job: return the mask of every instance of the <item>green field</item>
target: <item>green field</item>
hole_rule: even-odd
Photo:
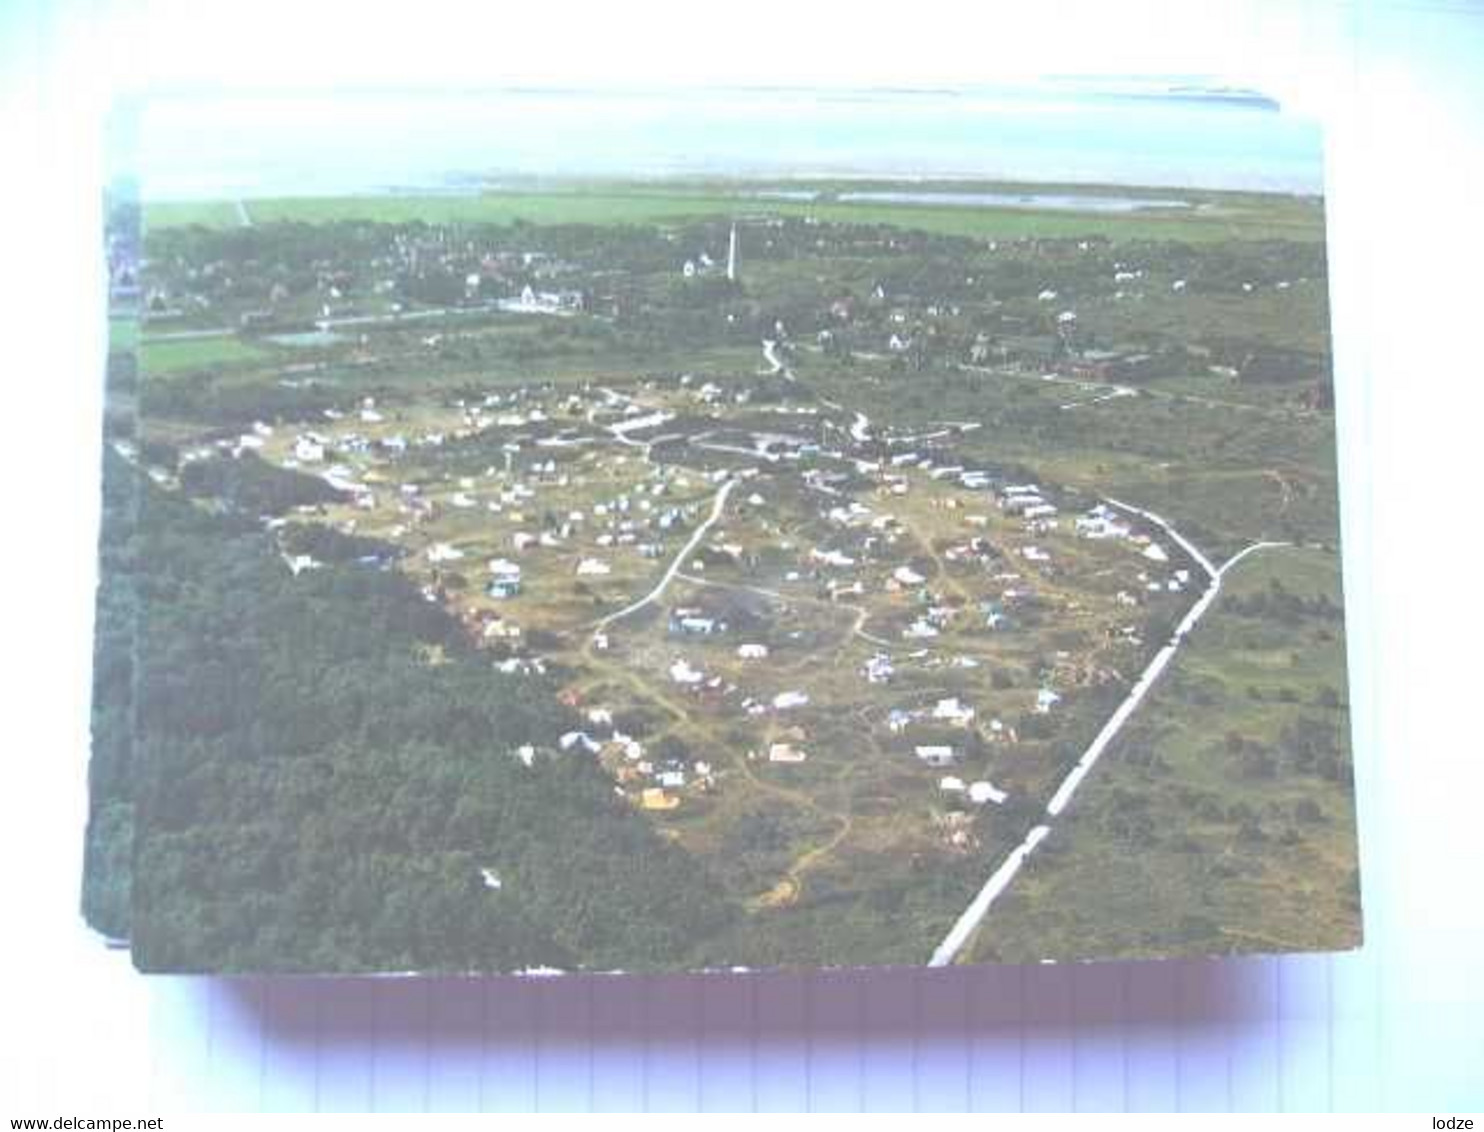
[[[487,192],[477,195],[377,195],[309,198],[271,198],[246,202],[253,223],[288,221],[316,223],[353,219],[391,223],[593,224],[597,225],[673,223],[739,215],[809,217],[836,223],[893,225],[940,234],[990,239],[1099,235],[1118,240],[1174,240],[1198,242],[1228,239],[1323,239],[1323,216],[1316,206],[1288,197],[1233,194],[1202,202],[1202,211],[1177,210],[1108,214],[996,207],[868,202],[762,200],[743,187],[657,190],[623,185],[601,185],[534,191]],[[153,230],[194,224],[227,229],[242,224],[235,202],[155,202],[146,206],[146,225]]]
[[[138,319],[123,317],[111,317],[109,321],[108,338],[109,350],[115,352],[128,352],[137,349],[140,338]]]
[[[143,211],[146,227],[159,228],[196,225],[212,228],[229,228],[240,224],[239,215],[234,204],[228,201],[178,201],[174,202],[154,202],[146,204]]]
[[[141,355],[143,368],[152,375],[163,376],[200,369],[258,362],[267,359],[271,350],[230,334],[163,340],[145,335],[141,340]]]

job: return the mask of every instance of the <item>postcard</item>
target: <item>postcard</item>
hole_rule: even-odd
[[[1071,961],[1352,949],[1361,939],[1319,128],[1258,92],[1185,80],[1052,81],[942,91],[570,90],[150,98],[130,119],[131,174],[109,200],[112,322],[85,915],[146,971],[323,973],[669,971]]]

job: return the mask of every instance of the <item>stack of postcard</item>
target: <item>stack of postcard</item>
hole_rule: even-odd
[[[85,917],[146,971],[355,973],[697,970],[1060,961],[1354,948],[1360,938],[1320,131],[1257,92],[1194,82],[1047,82],[1020,87],[927,91],[690,90],[152,99],[121,115],[107,236],[111,305]]]

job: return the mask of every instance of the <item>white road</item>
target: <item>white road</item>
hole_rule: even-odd
[[[355,327],[392,326],[431,319],[448,318],[489,313],[497,308],[487,304],[475,307],[451,307],[401,312],[397,314],[324,317],[315,320],[314,325],[320,330]],[[236,335],[238,327],[215,327],[209,328],[147,334],[148,339],[153,342]]]
[[[946,966],[953,961],[973,931],[984,918],[995,899],[1007,889],[1026,860],[1049,832],[1049,827],[1043,824],[1033,828],[1021,844],[1011,851],[985,884],[933,954],[928,965],[932,967]]]
[[[495,304],[486,303],[477,306],[432,308],[381,315],[371,315],[324,317],[315,320],[314,325],[321,330],[331,330],[342,327],[391,326],[432,319],[488,314],[499,309]]]
[[[1136,395],[1136,389],[1120,386],[1107,393],[1085,400],[1065,403],[1058,407],[1062,410],[1069,410],[1084,406],[1099,404],[1117,398]]]
[[[1033,373],[1011,370],[1006,367],[993,367],[967,363],[958,363],[956,367],[962,371],[996,377],[1063,385],[1094,393],[1105,392],[1122,388],[1112,383],[1072,377],[1055,373]]]
[[[709,516],[693,533],[691,537],[678,553],[654,588],[642,597],[617,612],[604,616],[589,627],[599,631],[612,623],[630,615],[658,598],[673,580],[709,530],[720,519],[729,496],[740,481],[730,478],[717,493]]]
[[[1103,391],[1124,390],[1119,396],[1138,394],[1142,396],[1192,404],[1213,409],[1229,409],[1283,419],[1299,415],[1295,409],[1211,398],[1143,385],[1135,388],[1053,374],[1020,372],[1004,367],[992,367],[959,362],[956,367],[961,371],[1011,380],[1033,381],[1072,386],[1092,392]],[[1111,398],[1100,397],[1092,401],[1077,402],[1076,404],[1091,404]],[[1074,405],[1064,405],[1060,408],[1070,408]],[[861,358],[868,355],[856,354]]]
[[[656,411],[644,416],[629,418],[608,426],[606,430],[621,443],[642,449],[647,453],[652,445],[648,442],[635,440],[626,435],[631,431],[638,431],[658,427],[674,419],[674,414],[662,411]]]
[[[232,327],[215,327],[209,328],[174,331],[161,333],[145,332],[142,336],[142,341],[151,344],[163,342],[192,340],[228,336],[237,334],[237,329]]]
[[[791,381],[795,380],[794,375],[786,363],[777,353],[777,341],[770,339],[764,339],[762,345],[764,356],[772,368],[770,374],[779,374]]]
[[[1088,774],[1147,695],[1186,638],[1217,597],[1224,574],[1249,554],[1261,549],[1285,545],[1277,542],[1260,542],[1247,547],[1218,568],[1190,542],[1161,517],[1152,512],[1109,498],[1106,503],[1141,517],[1161,528],[1199,564],[1210,580],[1206,590],[1178,624],[1167,643],[1154,656],[1130,690],[1072,768],[1046,806],[1047,823],[1036,825],[1019,845],[1008,854],[955,923],[928,961],[930,966],[945,966],[952,963],[987,915],[994,901],[1006,890],[1028,858],[1050,831],[1050,821],[1060,816]]]
[[[1219,572],[1202,552],[1192,543],[1180,534],[1164,519],[1151,511],[1108,497],[1105,502],[1115,507],[1141,517],[1165,531],[1192,559],[1196,561],[1211,579],[1217,579]]]

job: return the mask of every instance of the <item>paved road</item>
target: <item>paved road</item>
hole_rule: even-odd
[[[955,923],[928,961],[930,966],[944,966],[953,962],[986,916],[995,900],[1006,890],[1028,858],[1051,831],[1050,821],[1060,816],[1087,775],[1144,699],[1218,594],[1224,574],[1252,552],[1284,543],[1260,542],[1247,547],[1218,569],[1187,539],[1156,513],[1108,498],[1106,503],[1141,517],[1163,529],[1206,572],[1209,585],[1175,629],[1167,643],[1157,653],[1057,789],[1045,810],[1048,821],[1033,827],[1022,842],[1008,854]]]
[[[489,304],[472,307],[449,307],[407,311],[393,314],[323,317],[313,320],[317,329],[326,331],[344,327],[395,326],[411,322],[491,313],[499,308]],[[164,333],[150,333],[145,336],[152,342],[233,335],[238,331],[234,326],[194,330],[187,330]]]
[[[469,307],[450,307],[423,309],[390,314],[329,317],[323,317],[315,320],[314,325],[321,330],[331,330],[341,327],[372,326],[394,326],[406,323],[433,319],[486,314],[500,310],[496,304],[487,303]]]
[[[232,327],[219,327],[155,333],[146,331],[141,337],[141,343],[150,344],[171,341],[179,341],[210,338],[235,335],[238,331]]]
[[[1177,531],[1164,519],[1151,511],[1108,497],[1106,503],[1140,517],[1164,530],[1192,559],[1198,563],[1210,579],[1216,579],[1220,573],[1203,553],[1191,542]]]
[[[678,553],[656,586],[642,597],[617,612],[607,615],[592,624],[590,628],[600,630],[612,623],[629,615],[658,598],[680,571],[683,565],[710,529],[720,519],[729,496],[740,481],[730,478],[718,491],[708,518],[694,531],[691,537]]]

